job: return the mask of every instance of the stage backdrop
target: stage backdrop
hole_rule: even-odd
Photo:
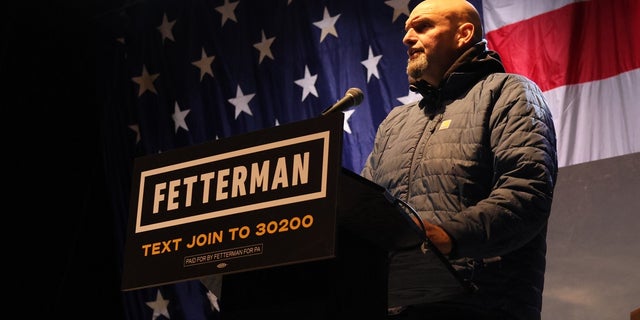
[[[402,43],[404,22],[417,0],[253,0],[158,0],[131,2],[118,10],[98,16],[98,95],[103,105],[103,144],[110,198],[119,248],[124,247],[132,167],[134,158],[315,117],[343,96],[349,87],[362,88],[365,98],[361,105],[345,112],[342,165],[358,173],[371,147],[377,126],[392,107],[420,98],[408,91],[405,69],[406,49]],[[562,281],[568,275],[576,276],[577,264],[602,268],[598,275],[614,276],[619,270],[612,256],[593,251],[600,259],[581,256],[563,264],[572,247],[590,242],[606,227],[610,233],[621,232],[619,246],[632,245],[629,230],[616,228],[637,226],[638,218],[617,207],[638,208],[637,187],[622,189],[622,179],[611,179],[612,186],[602,190],[604,198],[618,188],[622,194],[634,193],[609,207],[591,206],[588,211],[575,211],[576,199],[564,189],[587,188],[596,180],[611,177],[604,170],[579,170],[580,182],[564,176],[576,165],[591,166],[591,161],[611,161],[612,170],[620,156],[640,152],[640,91],[637,87],[640,82],[640,0],[547,0],[531,1],[509,0],[474,0],[482,15],[489,47],[501,53],[508,71],[523,74],[538,82],[549,101],[557,129],[561,174],[549,233],[550,246],[544,310],[545,319],[570,319],[572,314],[580,314],[582,319],[626,319],[631,308],[640,306],[637,282],[620,283],[620,296],[599,290],[580,291]],[[218,311],[218,292],[209,292],[198,280],[121,293],[127,319],[215,319]],[[626,250],[625,268],[638,263],[638,250]],[[604,280],[586,272],[581,280],[587,283]],[[637,157],[631,159],[631,167],[637,168]],[[596,217],[606,221],[590,223]],[[580,229],[568,236],[566,231]]]

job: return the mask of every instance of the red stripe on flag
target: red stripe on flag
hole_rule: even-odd
[[[525,75],[537,83],[543,91],[566,85],[581,83],[607,78],[620,73],[640,68],[640,4],[638,0],[594,0],[578,2],[492,31],[486,35],[490,48],[500,53],[507,71]]]

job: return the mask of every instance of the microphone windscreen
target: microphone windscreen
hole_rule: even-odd
[[[364,94],[361,89],[353,87],[354,88],[349,88],[345,94],[345,95],[349,95],[352,96],[353,100],[354,100],[353,105],[354,106],[358,105],[362,102],[364,98]]]

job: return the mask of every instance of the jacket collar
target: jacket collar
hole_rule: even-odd
[[[445,74],[439,87],[432,86],[423,80],[416,81],[410,84],[409,89],[420,94],[424,97],[420,102],[420,107],[427,107],[430,109],[437,108],[441,101],[455,98],[467,90],[480,79],[490,74],[500,72],[505,72],[501,59],[497,52],[486,49],[486,41],[484,40],[479,42],[465,52],[456,60]]]

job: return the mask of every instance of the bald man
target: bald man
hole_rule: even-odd
[[[546,233],[557,173],[556,138],[553,120],[546,101],[537,85],[521,75],[506,73],[498,53],[487,49],[478,12],[469,2],[457,0],[428,0],[418,3],[406,21],[403,42],[408,48],[407,72],[410,89],[423,95],[420,101],[393,108],[379,126],[373,148],[361,173],[365,177],[387,188],[392,195],[409,206],[417,213],[416,224],[422,227],[428,238],[451,263],[459,276],[477,287],[476,291],[442,295],[433,293],[439,291],[438,283],[424,284],[426,269],[421,247],[389,253],[389,292],[388,303],[390,319],[503,319],[536,320],[541,319],[542,297],[546,259]]]

